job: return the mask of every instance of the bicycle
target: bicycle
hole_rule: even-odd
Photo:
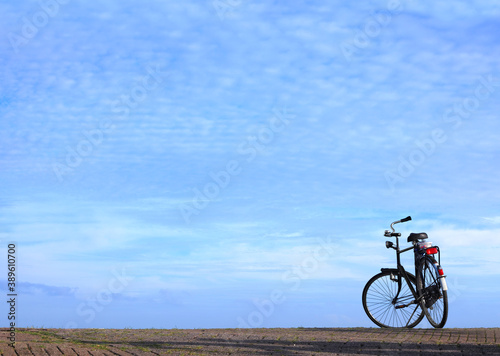
[[[419,324],[425,315],[432,326],[436,328],[441,328],[445,325],[448,314],[448,305],[446,277],[440,264],[440,251],[438,246],[432,246],[431,242],[424,241],[428,238],[427,233],[410,233],[406,241],[412,243],[411,247],[400,250],[399,245],[399,238],[402,234],[394,231],[393,225],[411,220],[410,216],[390,224],[392,231],[385,230],[384,237],[396,237],[396,245],[391,241],[386,241],[386,248],[396,249],[397,268],[382,268],[380,273],[372,277],[365,285],[362,296],[362,301],[364,309],[369,318],[377,325],[381,327],[403,327],[412,328]],[[414,249],[415,275],[407,272],[401,264],[400,254]],[[434,259],[437,253],[438,260]]]

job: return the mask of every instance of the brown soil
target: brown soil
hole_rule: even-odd
[[[369,355],[500,355],[500,328],[456,329],[390,329],[368,328],[305,328],[283,329],[196,329],[192,330],[172,329],[17,329],[15,347],[9,346],[9,331],[3,327],[0,331],[0,351],[3,356],[146,356],[173,355]]]

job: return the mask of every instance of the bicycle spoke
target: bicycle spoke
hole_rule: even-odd
[[[363,294],[363,301],[366,311],[370,318],[380,326],[393,327],[413,327],[420,321],[423,316],[422,311],[419,305],[404,307],[415,300],[415,299],[405,279],[401,280],[401,287],[398,295],[399,284],[398,280],[391,279],[391,273],[385,272],[373,278],[367,285]],[[415,279],[412,275],[412,283],[415,284]],[[402,277],[397,276],[398,279]]]

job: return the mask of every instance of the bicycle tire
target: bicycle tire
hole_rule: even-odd
[[[434,258],[426,255],[421,261],[419,265],[417,279],[417,292],[421,298],[421,307],[429,322],[434,328],[442,328],[446,324],[448,313],[448,305],[447,290],[443,290],[443,286],[441,282],[440,276],[437,268],[438,264]]]
[[[367,283],[364,288],[362,296],[362,301],[364,309],[369,318],[377,325],[381,327],[400,327],[413,328],[423,319],[424,314],[419,303],[412,304],[408,307],[400,308],[396,309],[396,306],[408,303],[415,299],[405,279],[396,272],[384,271],[372,277]],[[391,278],[392,277],[402,278],[402,284],[401,291],[396,302],[394,300],[398,287],[397,279]],[[407,272],[409,278],[416,288],[416,280],[415,276]]]

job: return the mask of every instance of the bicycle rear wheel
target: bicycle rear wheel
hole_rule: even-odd
[[[402,327],[413,328],[421,321],[424,315],[419,304],[411,304],[407,307],[403,306],[415,300],[415,298],[410,289],[406,280],[397,273],[399,272],[384,271],[371,278],[367,283],[363,291],[362,300],[364,309],[369,318],[377,325],[381,327]],[[407,272],[409,278],[415,289],[416,283],[415,276]],[[401,279],[401,289],[397,298],[395,298],[398,292],[398,280]]]
[[[439,265],[435,259],[429,256],[425,256],[421,261],[419,265],[417,279],[417,291],[421,300],[421,306],[430,324],[436,328],[441,328],[446,324],[448,313],[448,307],[447,290],[443,289],[438,269]]]

